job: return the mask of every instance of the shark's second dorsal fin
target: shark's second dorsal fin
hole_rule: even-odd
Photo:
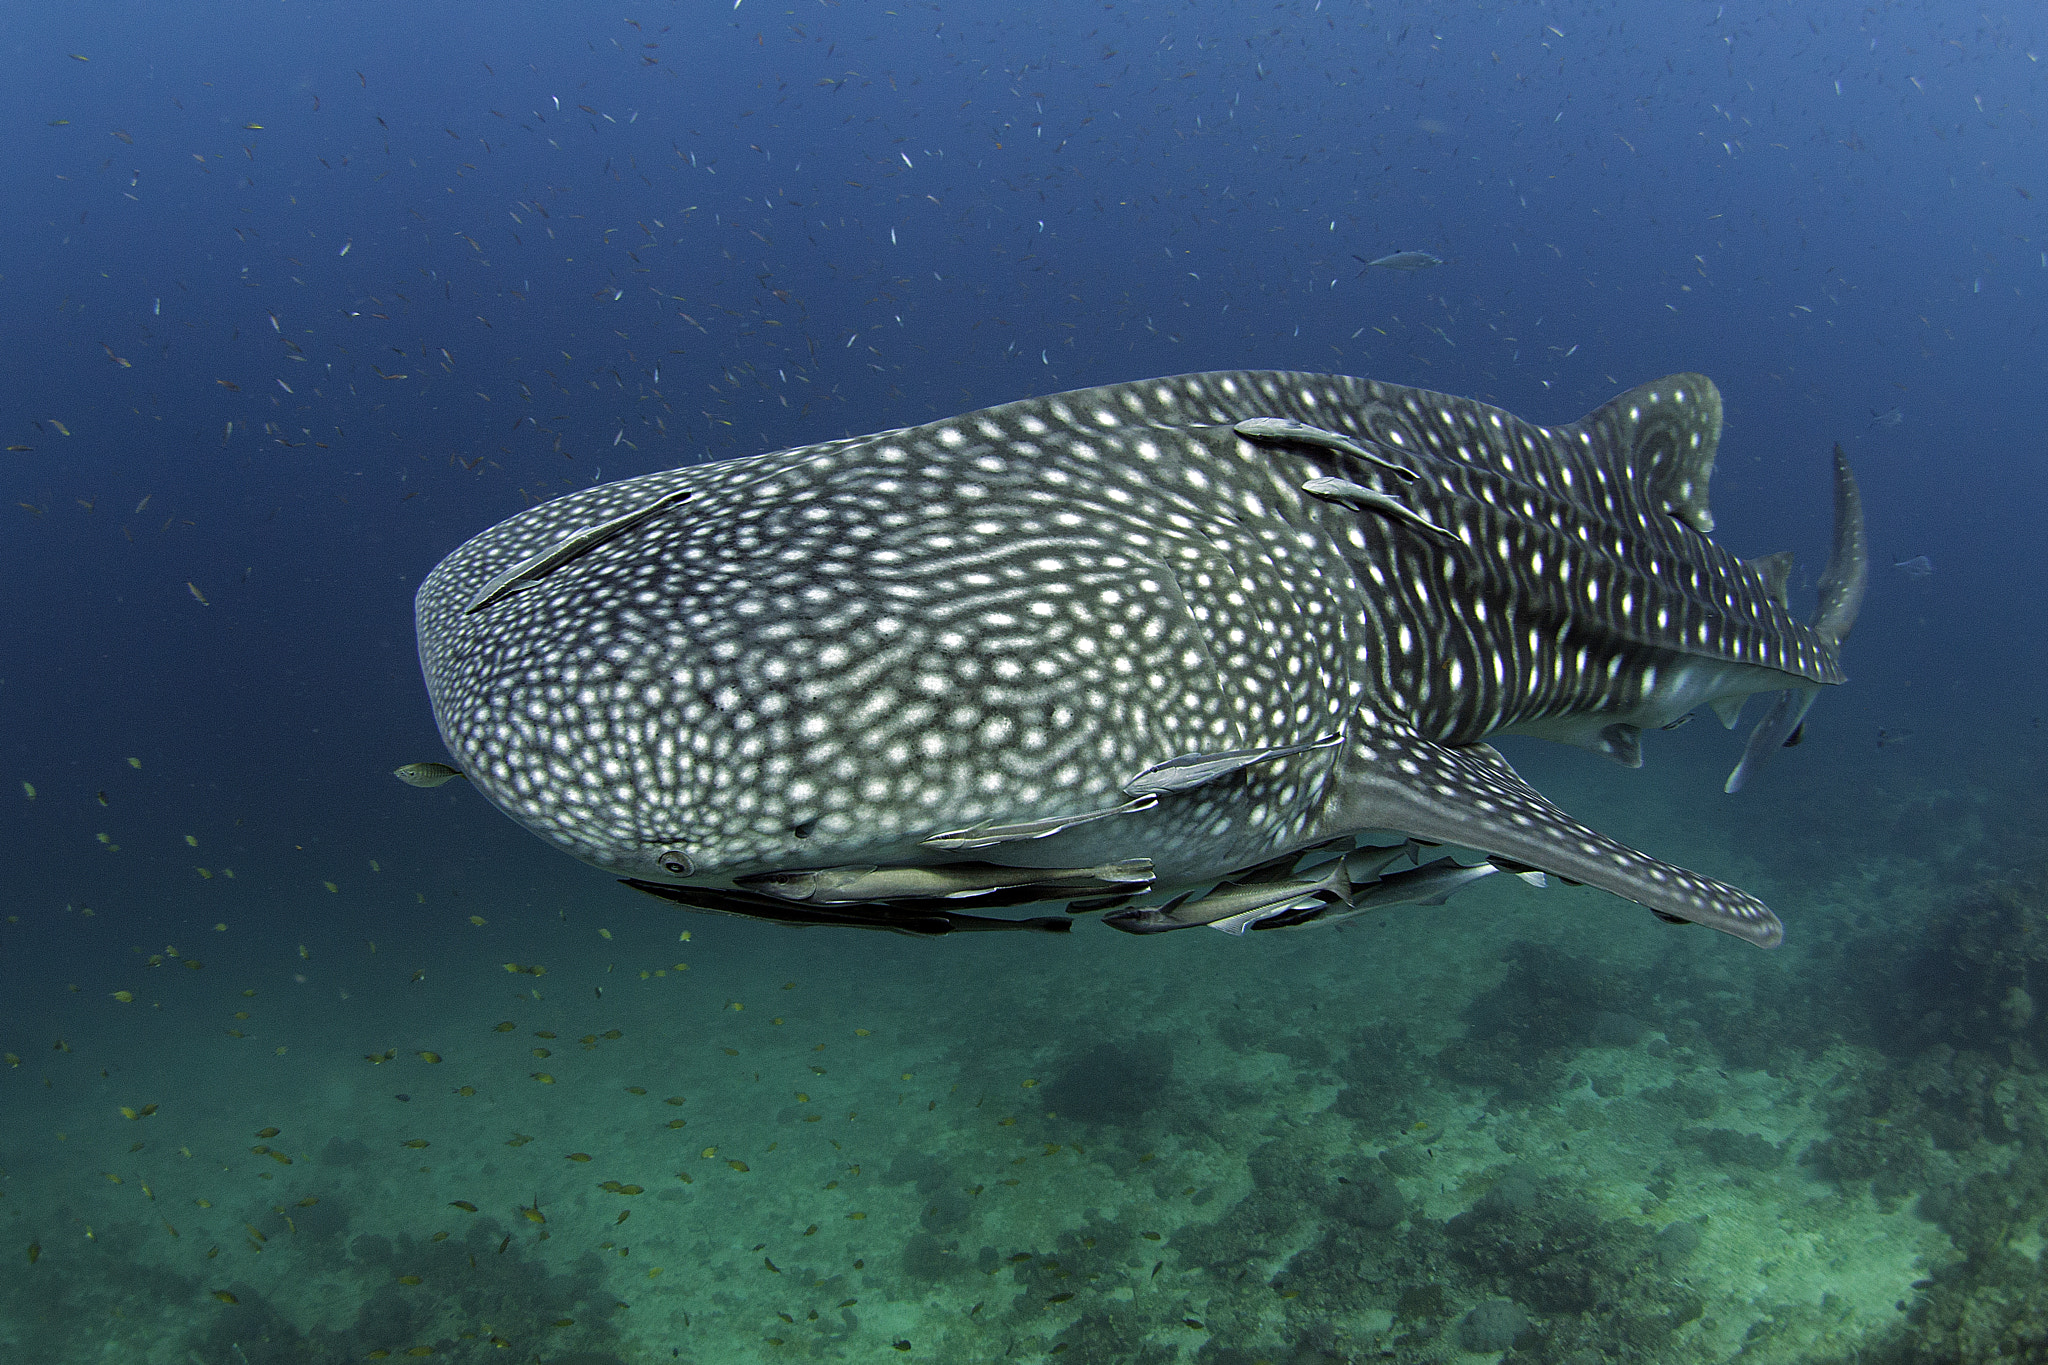
[[[1566,451],[1586,447],[1601,462],[1600,481],[1610,485],[1618,478],[1635,488],[1651,510],[1662,511],[1704,535],[1714,530],[1714,520],[1709,503],[1709,487],[1724,413],[1718,389],[1705,375],[1682,372],[1635,387],[1557,432]]]
[[[1791,551],[1781,551],[1745,561],[1746,566],[1758,573],[1763,579],[1768,593],[1779,605],[1789,607],[1789,581],[1795,558]]]

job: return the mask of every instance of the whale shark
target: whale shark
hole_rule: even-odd
[[[1723,421],[1720,392],[1701,374],[1676,374],[1626,391],[1573,423],[1537,425],[1482,401],[1342,375],[1229,370],[1127,382],[1019,401],[905,428],[640,475],[537,504],[472,537],[432,569],[415,596],[419,656],[436,723],[453,763],[491,803],[549,843],[675,905],[767,920],[936,934],[989,928],[1060,932],[1090,910],[1135,933],[1186,924],[1283,927],[1374,899],[1342,861],[1383,845],[1469,848],[1495,865],[1603,889],[1670,922],[1703,924],[1767,948],[1783,938],[1779,917],[1750,893],[1636,850],[1576,820],[1526,783],[1488,740],[1524,734],[1581,746],[1637,767],[1642,735],[1712,706],[1729,724],[1749,694],[1785,697],[1767,744],[1843,673],[1838,658],[1864,577],[1860,503],[1838,454],[1833,601],[1810,623],[1788,607],[1789,555],[1743,560],[1716,544],[1708,493]],[[1380,900],[1420,903],[1390,885]]]

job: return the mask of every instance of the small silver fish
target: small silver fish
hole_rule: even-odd
[[[1869,425],[1873,427],[1880,426],[1895,427],[1901,424],[1903,420],[1903,412],[1901,408],[1896,407],[1880,412],[1873,410],[1873,416]]]
[[[412,786],[423,788],[433,788],[455,778],[462,778],[467,775],[457,768],[438,762],[427,761],[406,764],[394,770],[394,776]]]
[[[1921,579],[1932,575],[1936,570],[1929,556],[1917,555],[1912,557],[1892,562],[1892,567],[1910,579]]]
[[[1370,260],[1354,254],[1354,259],[1358,260],[1368,268],[1379,267],[1402,271],[1414,271],[1434,267],[1444,263],[1442,259],[1424,251],[1401,251]]]

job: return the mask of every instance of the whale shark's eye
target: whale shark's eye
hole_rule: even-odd
[[[693,863],[686,853],[671,850],[665,851],[658,856],[658,862],[663,869],[672,875],[683,876],[693,871]]]

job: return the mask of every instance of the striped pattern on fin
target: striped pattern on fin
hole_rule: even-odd
[[[1514,860],[1574,882],[1598,887],[1641,905],[1664,918],[1703,924],[1767,948],[1782,941],[1782,923],[1765,904],[1739,889],[1649,857],[1578,822],[1526,783],[1496,750],[1487,745],[1445,746],[1410,735],[1356,728],[1343,777],[1343,822],[1357,828],[1392,828],[1423,840],[1455,844]]]

